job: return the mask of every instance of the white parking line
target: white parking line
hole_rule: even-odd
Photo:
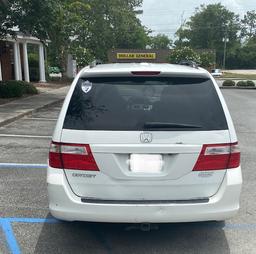
[[[12,169],[21,168],[25,169],[23,168],[30,169],[45,169],[47,168],[47,164],[37,164],[21,163],[0,163],[0,169]]]
[[[8,137],[23,138],[31,138],[46,139],[50,139],[53,137],[51,136],[43,136],[39,135],[41,136],[37,135],[27,135],[11,134],[0,134],[0,137]]]
[[[57,121],[57,117],[56,119],[54,118],[41,118],[37,117],[39,118],[35,117],[30,117],[32,118],[26,117],[28,118],[23,118],[23,120],[31,120],[46,121]]]
[[[45,211],[43,210],[49,211],[49,208],[47,207],[39,207],[27,206],[7,205],[0,205],[0,208],[3,209],[13,209],[11,210],[16,209],[31,210],[40,210]]]

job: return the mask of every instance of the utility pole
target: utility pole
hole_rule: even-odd
[[[184,25],[185,21],[184,17],[185,13],[185,11],[183,11],[181,15],[181,19],[180,22],[181,20],[180,26],[182,27]]]
[[[226,25],[225,32],[225,37],[223,38],[224,46],[223,62],[222,70],[223,69],[227,68],[226,67],[226,56],[227,46],[227,42],[229,42],[229,39],[227,37],[227,27]]]

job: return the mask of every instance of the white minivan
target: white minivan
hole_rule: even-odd
[[[125,64],[107,64],[84,68],[76,77],[65,100],[54,132],[50,149],[47,179],[50,211],[53,216],[61,220],[78,221],[144,223],[185,222],[215,220],[222,220],[232,217],[238,211],[242,180],[240,164],[240,153],[233,123],[224,99],[213,77],[204,69],[180,65],[139,63],[127,63]]]

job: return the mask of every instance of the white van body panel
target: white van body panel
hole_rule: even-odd
[[[209,221],[214,220],[220,221],[235,216],[239,209],[239,200],[242,182],[241,168],[227,170],[225,177],[218,191],[214,196],[210,197],[208,203],[180,203],[154,204],[150,203],[146,204],[104,203],[87,203],[81,202],[81,198],[75,195],[70,188],[63,170],[56,169],[49,167],[47,177],[49,200],[50,200],[49,207],[52,215],[59,219],[69,221],[113,222],[116,223],[160,223],[183,222]]]
[[[212,220],[221,220],[233,216],[238,210],[242,180],[240,167],[235,169],[204,171],[192,171],[204,144],[224,144],[238,142],[231,117],[224,99],[216,81],[207,71],[201,68],[197,69],[185,66],[162,64],[154,64],[142,63],[140,64],[116,64],[100,65],[93,68],[87,67],[81,70],[73,82],[62,107],[53,136],[53,142],[80,144],[89,144],[99,171],[84,171],[65,169],[56,169],[48,167],[47,179],[51,214],[58,218],[66,220],[100,221],[105,222],[172,222]],[[200,77],[209,78],[213,83],[222,106],[228,126],[228,130],[196,131],[150,131],[154,137],[150,144],[142,144],[140,140],[141,131],[115,131],[93,130],[81,130],[63,129],[64,122],[68,107],[78,80],[82,77],[125,77],[132,76],[131,71],[161,71],[160,77],[178,76],[185,77]],[[145,154],[160,155],[164,163],[161,171],[154,174],[131,172],[131,154],[141,155]],[[200,203],[202,199],[206,203]]]

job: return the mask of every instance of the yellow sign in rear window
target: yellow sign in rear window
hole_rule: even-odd
[[[156,53],[117,53],[117,59],[156,59]]]

